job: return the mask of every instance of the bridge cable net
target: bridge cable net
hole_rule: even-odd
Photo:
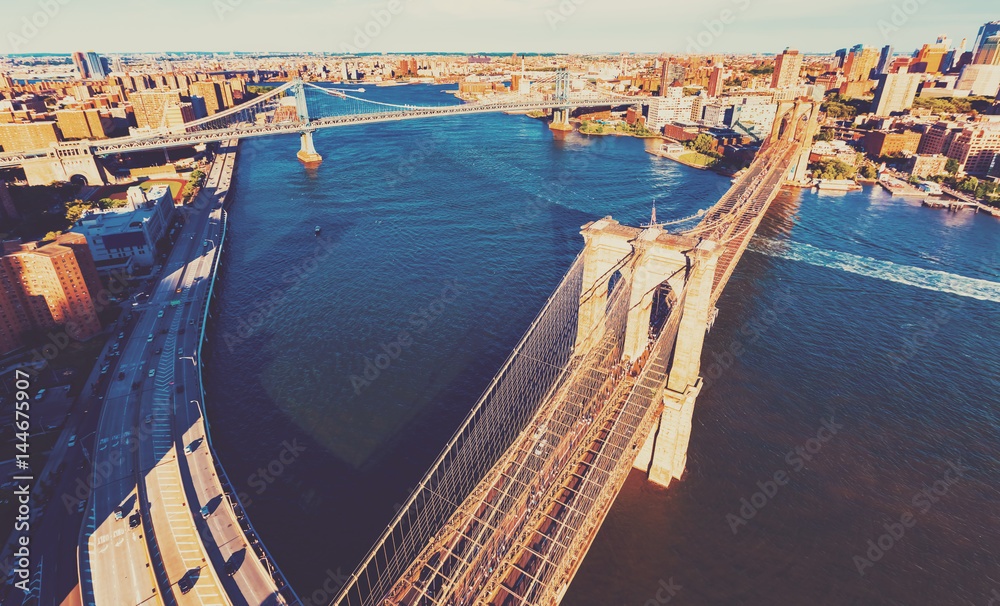
[[[279,99],[286,96],[288,89],[293,85],[289,82],[247,102],[194,121],[166,129],[167,134],[176,134],[223,130],[245,126],[254,126],[273,122],[279,105]],[[168,114],[164,113],[164,121]]]
[[[389,596],[389,604],[468,604],[475,596],[495,588],[495,583],[488,584],[490,577],[498,572],[497,565],[514,545],[513,540],[524,528],[536,500],[570,462],[570,453],[607,399],[607,386],[622,353],[630,292],[629,280],[620,280],[613,289],[606,313],[590,334],[599,340],[583,353],[574,357],[558,386],[545,401],[529,425],[523,429],[512,447],[506,450],[473,493],[449,519],[442,532],[420,555]]]
[[[661,331],[644,354],[641,371],[636,378],[628,373],[608,399],[604,413],[589,421],[590,432],[580,441],[570,466],[564,470],[540,505],[527,532],[521,533],[517,550],[513,549],[499,578],[501,582],[489,597],[489,603],[507,606],[526,604],[553,604],[566,588],[630,472],[639,448],[652,429],[661,409],[659,396],[666,382],[686,293],[686,289],[677,300]]]
[[[579,255],[538,316],[419,484],[334,601],[335,604],[366,605],[380,604],[434,536],[439,532],[448,518],[476,487],[495,462],[499,460],[560,382],[573,355],[583,271],[583,258]]]

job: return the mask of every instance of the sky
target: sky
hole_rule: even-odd
[[[827,53],[859,43],[876,46],[893,45],[896,53],[907,53],[945,34],[957,44],[967,37],[970,47],[982,23],[1000,19],[1000,3],[995,0],[840,0],[833,2],[799,0],[233,0],[0,0],[0,54],[92,50],[102,54],[175,51],[384,52],[415,53],[447,52],[664,53],[778,53],[788,46],[807,53]]]

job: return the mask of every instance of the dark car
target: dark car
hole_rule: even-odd
[[[182,594],[186,594],[191,590],[193,586],[193,582],[191,581],[189,573],[185,573],[178,582],[178,587]]]
[[[138,527],[141,523],[141,517],[139,512],[136,512],[129,517],[129,524],[130,528],[134,528]]]
[[[232,576],[235,574],[239,567],[235,561],[231,560],[226,562],[225,567],[225,574],[228,576]]]
[[[118,380],[124,380],[125,377],[125,373],[123,372],[119,372],[118,376]]]
[[[155,354],[153,355],[159,355],[161,352],[161,348],[157,348],[153,353]]]
[[[136,390],[140,387],[140,383],[138,382],[133,382],[132,385],[132,390]]]

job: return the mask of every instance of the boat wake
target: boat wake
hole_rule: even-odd
[[[962,276],[942,271],[919,268],[832,250],[825,250],[803,243],[757,238],[750,243],[749,250],[772,257],[802,262],[816,266],[839,270],[868,277],[985,301],[1000,303],[1000,283]]]

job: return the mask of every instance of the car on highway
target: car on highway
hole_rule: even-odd
[[[148,372],[148,377],[152,378],[153,377],[155,376],[155,369],[150,369]]]
[[[132,385],[132,390],[137,390],[140,386],[140,382],[133,382]]]
[[[118,336],[119,339],[123,339],[125,335],[124,332],[120,332]]]
[[[191,444],[187,444],[186,446],[185,444],[184,451],[187,456],[188,455],[192,454],[193,450]]]
[[[45,394],[46,390],[45,388],[41,388],[36,394],[35,399],[37,400],[41,400]]]
[[[77,512],[82,513],[83,512],[86,506],[86,500],[80,500],[77,507]]]
[[[124,371],[118,373],[118,380],[124,380],[125,376],[125,375]]]
[[[208,505],[201,506],[200,513],[204,519],[208,517],[210,512],[209,511]]]
[[[160,310],[157,315],[158,318],[162,318],[164,315],[164,310]]]
[[[193,583],[190,578],[190,573],[185,573],[178,582],[178,587],[183,595],[187,593],[193,588]]]
[[[181,293],[183,290],[183,286],[179,286],[176,290],[175,292],[177,293]]]
[[[115,520],[120,520],[124,517],[125,513],[122,506],[120,505],[115,508],[114,512],[115,516]]]
[[[178,334],[184,334],[185,332],[185,327],[184,329],[183,327],[179,329]]]
[[[224,568],[226,576],[232,576],[237,572],[238,568],[237,563],[232,559],[227,561]]]
[[[100,375],[101,373],[102,375],[107,373],[110,367],[110,365],[104,365],[101,369]]]
[[[146,416],[144,419],[144,423],[146,424],[150,424],[152,420],[152,416],[150,415],[146,415]]]
[[[153,353],[155,354],[153,355],[159,355],[161,352],[162,351],[161,348],[157,348]]]
[[[129,517],[129,527],[134,528],[138,527],[141,523],[141,516],[139,512],[136,512]]]
[[[67,448],[70,448],[74,446],[76,442],[76,434],[72,434],[69,439],[68,443],[67,444]]]
[[[147,342],[152,342],[154,337],[155,336],[151,333],[148,335]]]

